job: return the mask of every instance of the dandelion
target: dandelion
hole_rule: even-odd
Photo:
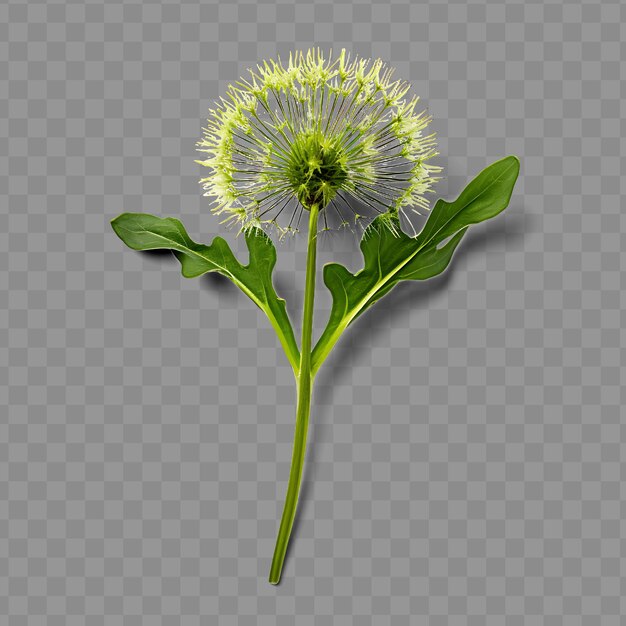
[[[519,170],[519,160],[513,155],[493,163],[471,181],[455,201],[437,200],[419,234],[408,236],[400,226],[400,217],[408,207],[417,212],[428,208],[427,196],[441,169],[429,162],[436,154],[434,134],[423,134],[431,119],[424,111],[416,113],[417,97],[407,98],[409,84],[392,80],[392,71],[379,60],[350,59],[344,49],[336,59],[325,59],[319,50],[291,54],[286,67],[279,61],[264,61],[249,78],[231,85],[210,118],[197,148],[209,156],[200,163],[211,170],[201,181],[206,194],[214,197],[213,211],[244,232],[249,254],[246,266],[237,259],[225,240],[217,236],[209,246],[193,241],[179,220],[140,213],[123,213],[111,222],[116,234],[134,250],[172,249],[186,278],[217,271],[233,282],[267,315],[293,371],[297,390],[294,442],[287,490],[269,575],[270,583],[279,584],[298,504],[315,376],[347,327],[403,280],[426,280],[445,271],[459,243],[471,225],[494,217],[507,207]],[[332,308],[325,328],[313,345],[313,317],[316,282],[316,258],[320,216],[325,230],[329,230],[329,215],[338,216],[340,225],[363,224],[356,208],[362,204],[375,215],[360,241],[364,266],[354,274],[338,263],[325,264],[323,278],[332,298]],[[302,215],[308,215],[307,251],[301,335],[298,345],[284,300],[275,292],[272,276],[278,253],[266,231],[276,230],[280,237],[299,231]]]
[[[428,162],[436,155],[434,133],[424,135],[431,118],[425,111],[415,112],[419,97],[406,98],[410,87],[406,82],[392,79],[393,71],[380,60],[350,59],[344,48],[335,59],[330,53],[327,59],[319,49],[290,53],[286,66],[279,60],[263,61],[248,77],[230,85],[217,108],[212,109],[202,140],[197,143],[198,150],[207,154],[207,159],[197,161],[211,171],[201,182],[206,194],[214,198],[212,210],[228,224],[238,224],[243,231],[252,226],[276,229],[280,237],[299,231],[302,214],[315,204],[328,230],[330,213],[344,226],[355,224],[364,217],[356,211],[357,201],[375,215],[397,216],[406,206],[416,211],[429,208],[426,198],[441,168]]]

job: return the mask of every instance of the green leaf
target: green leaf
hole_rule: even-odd
[[[272,272],[276,262],[276,250],[269,237],[261,229],[252,229],[246,233],[245,238],[249,253],[249,264],[245,266],[238,262],[226,241],[220,237],[216,237],[211,245],[198,244],[190,238],[181,222],[173,217],[162,218],[142,213],[123,213],[111,222],[113,229],[126,245],[135,250],[168,249],[172,251],[181,264],[183,276],[190,278],[199,276],[209,272],[218,272],[231,280],[265,312],[276,332],[292,367],[297,375],[300,360],[299,351],[283,299],[278,297],[272,284]]]
[[[324,266],[324,281],[331,293],[333,301],[329,321],[313,351],[312,370],[316,372],[344,330],[354,319],[387,293],[401,280],[425,280],[443,272],[449,264],[455,250],[470,225],[492,218],[505,209],[509,202],[519,171],[519,160],[513,155],[492,164],[472,180],[453,203],[441,199],[436,202],[422,231],[415,237],[410,237],[401,230],[398,218],[387,214],[376,218],[365,231],[360,245],[365,266],[355,274],[336,262]]]

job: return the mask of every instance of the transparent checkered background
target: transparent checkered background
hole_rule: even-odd
[[[573,2],[315,1],[203,2],[5,0],[0,6],[0,389],[0,619],[1,625],[291,625],[364,624],[619,626],[626,617],[626,431],[624,423],[624,230],[625,7],[616,0]],[[384,58],[411,84],[433,116],[446,176],[438,190],[450,198],[484,166],[510,153],[519,155],[523,170],[507,213],[467,235],[448,272],[433,281],[400,286],[346,334],[318,377],[301,507],[281,587],[266,582],[290,464],[295,395],[292,376],[269,325],[250,301],[221,279],[184,280],[171,256],[130,252],[113,234],[108,221],[124,210],[181,216],[194,238],[207,241],[223,231],[201,194],[195,144],[209,108],[228,85],[258,61],[311,45]],[[302,299],[304,241],[281,243],[276,285],[298,318]],[[359,268],[356,240],[336,235],[325,239],[320,256]],[[316,328],[322,328],[330,300],[320,284]],[[239,253],[243,242],[225,234]]]

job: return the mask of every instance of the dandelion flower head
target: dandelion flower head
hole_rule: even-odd
[[[316,204],[327,230],[330,211],[339,218],[341,225],[356,224],[361,217],[354,207],[360,204],[378,214],[396,216],[407,206],[416,211],[429,208],[426,196],[441,168],[427,162],[436,155],[434,134],[423,134],[431,119],[425,111],[415,112],[418,96],[406,97],[410,87],[406,82],[392,79],[393,70],[380,60],[350,59],[344,48],[336,58],[325,58],[319,49],[290,53],[288,64],[277,60],[264,61],[244,79],[231,84],[211,115],[196,148],[208,157],[197,162],[211,169],[209,175],[200,181],[206,193],[214,198],[213,212],[224,217],[223,223],[240,225],[241,231],[251,227],[275,228],[280,236],[298,231],[302,214]]]

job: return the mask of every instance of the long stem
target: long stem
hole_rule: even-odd
[[[312,385],[311,364],[311,346],[316,267],[317,228],[319,212],[319,207],[315,204],[310,207],[305,291],[303,315],[300,366],[297,378],[297,410],[291,468],[284,508],[276,543],[268,582],[275,584],[279,583],[286,553],[295,517],[298,501],[305,455],[310,410]]]

